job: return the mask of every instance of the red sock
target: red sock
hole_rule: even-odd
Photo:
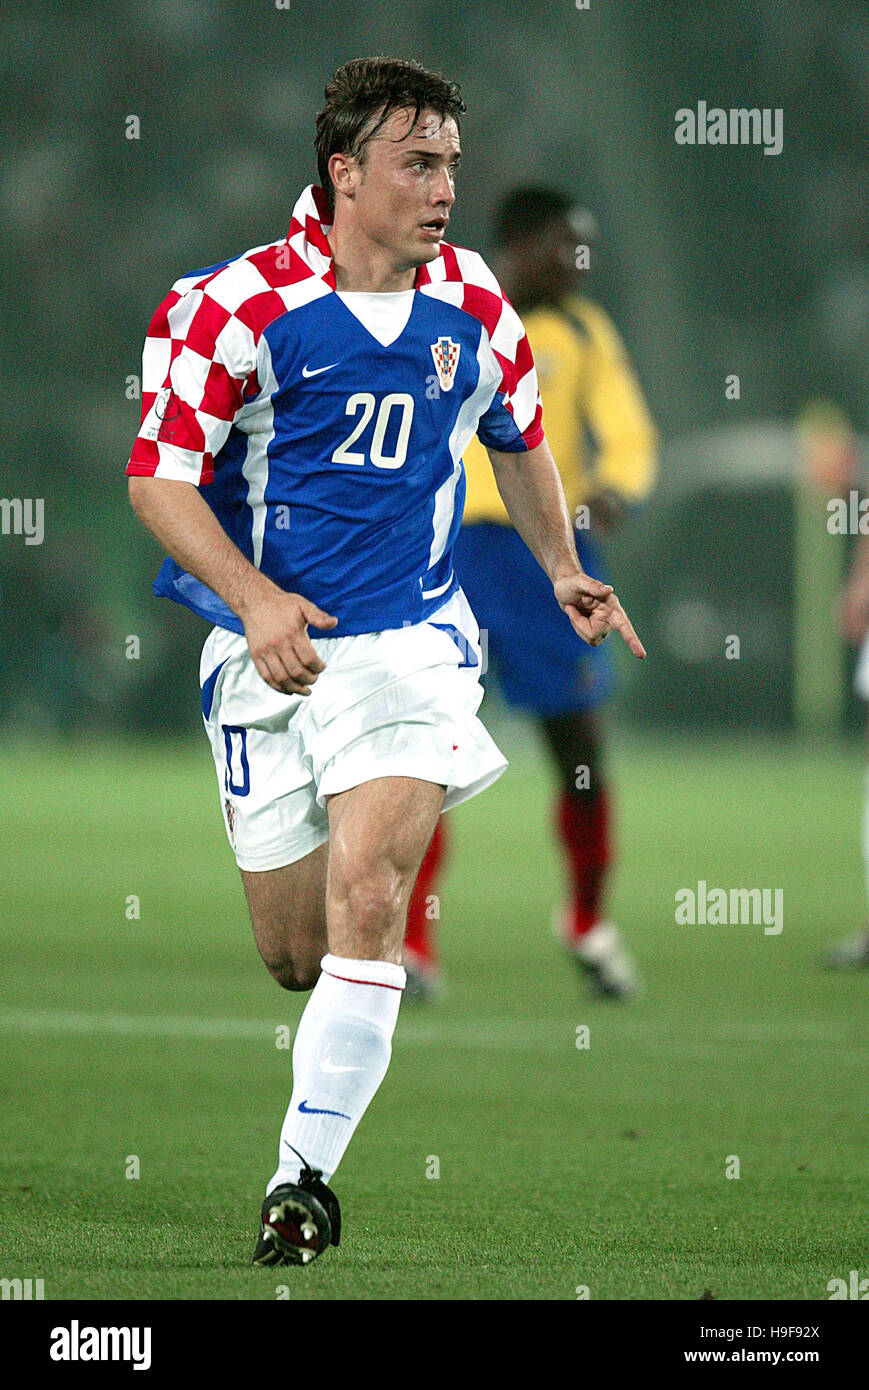
[[[570,925],[574,936],[584,935],[598,920],[606,870],[613,854],[609,831],[609,802],[606,788],[600,785],[594,798],[562,795],[557,808],[558,829],[567,854],[571,883]]]
[[[422,862],[409,904],[405,941],[406,946],[427,962],[434,964],[436,960],[436,952],[432,936],[434,919],[426,914],[430,905],[428,900],[433,891],[446,849],[446,833],[442,815],[438,820],[432,840]]]

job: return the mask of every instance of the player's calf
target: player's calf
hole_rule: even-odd
[[[320,961],[328,950],[325,911],[325,888],[328,846],[324,845],[302,859],[277,869],[260,872],[241,871],[257,949],[268,971],[284,989],[303,992],[314,988],[320,973]]]

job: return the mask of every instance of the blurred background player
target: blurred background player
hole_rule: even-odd
[[[612,858],[610,789],[604,767],[600,707],[613,690],[612,660],[605,644],[590,648],[579,639],[553,599],[546,577],[509,521],[484,450],[475,437],[466,453],[467,495],[463,525],[455,551],[455,569],[488,640],[488,658],[508,703],[536,719],[559,779],[555,822],[568,873],[569,897],[556,913],[556,932],[585,974],[594,994],[625,998],[637,990],[637,973],[615,926],[602,916],[606,874]],[[493,269],[524,322],[535,360],[551,444],[575,521],[579,560],[590,575],[605,578],[596,538],[617,526],[650,494],[657,471],[657,432],[617,330],[601,306],[576,290],[593,261],[599,233],[593,216],[556,190],[523,186],[506,195],[495,213]],[[438,989],[439,969],[429,911],[446,848],[447,829],[442,816],[421,868],[410,906],[404,956],[410,994],[426,997]]]
[[[850,499],[865,491],[862,478],[859,441],[842,403],[828,396],[813,396],[800,408],[796,421],[801,475],[797,498],[806,497],[815,537],[818,533],[816,520],[824,506],[829,514],[831,500]],[[847,579],[836,597],[839,605],[839,631],[848,643],[859,649],[854,678],[854,691],[861,700],[869,702],[869,536],[857,534],[851,547]],[[829,525],[822,534],[821,564],[810,571],[805,586],[811,588],[811,607],[819,611],[821,627],[810,631],[812,664],[827,660],[836,668],[839,664],[839,648],[831,646],[826,616],[833,596],[830,586],[838,586],[836,575],[840,559],[836,551],[829,552]],[[869,924],[861,931],[825,949],[819,962],[828,968],[845,970],[869,967]],[[867,767],[862,815],[861,840],[866,895],[869,902],[869,771]]]
[[[869,701],[869,535],[860,535],[855,544],[847,582],[843,592],[840,618],[842,631],[847,640],[860,648],[854,682],[856,692],[865,701]],[[835,945],[822,956],[822,964],[833,969],[869,968],[869,926],[865,926],[858,934]],[[867,898],[869,902],[869,769],[867,767],[861,835]]]

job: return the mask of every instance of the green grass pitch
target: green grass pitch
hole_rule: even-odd
[[[249,1261],[264,1182],[271,1174],[290,1085],[290,1052],[276,1047],[276,1028],[295,1024],[305,1000],[275,986],[256,957],[237,872],[223,832],[207,744],[98,746],[6,752],[0,794],[2,990],[0,1001],[0,1277],[44,1278],[45,1299],[575,1299],[583,1287],[591,1299],[826,1298],[829,1279],[869,1273],[860,1195],[865,1174],[865,1053],[860,1052],[869,976],[825,974],[815,963],[821,947],[858,926],[864,915],[858,833],[863,767],[857,746],[624,737],[611,743],[620,854],[611,907],[641,962],[646,993],[629,1006],[589,1000],[549,932],[549,914],[561,891],[559,859],[549,833],[550,786],[542,757],[526,733],[513,725],[498,732],[513,766],[494,788],[452,814],[453,848],[442,891],[440,933],[450,989],[436,1007],[403,1006],[390,1071],[334,1179],[346,1219],[343,1245],[307,1269],[252,1270]],[[676,926],[674,892],[702,879],[711,886],[783,888],[785,930],[773,937],[757,926]],[[140,918],[126,918],[130,894],[140,898]],[[589,1027],[589,1047],[577,1048],[577,1026]]]

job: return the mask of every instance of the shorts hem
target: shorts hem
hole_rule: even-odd
[[[254,854],[235,852],[238,868],[247,872],[264,872],[284,867],[301,860],[329,839],[328,831],[323,831],[296,841],[290,846],[284,846],[271,852],[264,851]]]
[[[505,760],[502,764],[481,775],[473,781],[463,786],[448,786],[442,812],[445,812],[486,790],[506,771],[508,764]]]
[[[414,760],[404,756],[393,759],[381,759],[376,766],[364,771],[347,770],[343,775],[337,768],[321,779],[317,797],[318,804],[325,807],[325,798],[384,777],[409,777],[446,787],[443,811],[447,810],[490,786],[507,768],[508,762],[502,756],[475,770],[474,774],[457,782],[455,768],[443,765],[437,767],[429,760]]]

